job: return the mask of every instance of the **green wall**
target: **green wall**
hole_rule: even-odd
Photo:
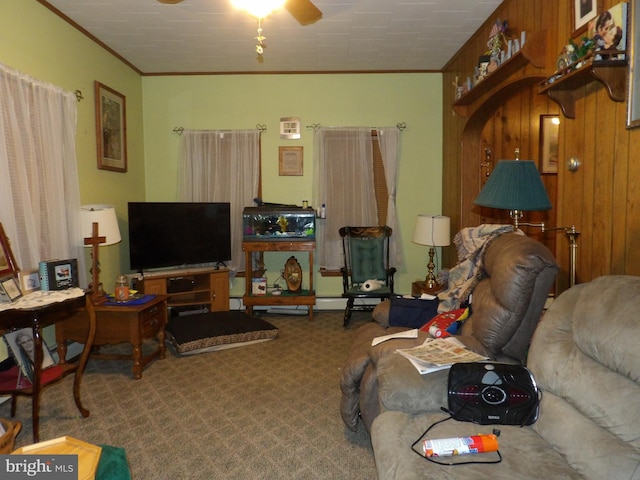
[[[413,224],[418,213],[437,213],[441,212],[442,132],[442,91],[440,74],[231,75],[143,77],[34,0],[3,0],[0,4],[0,62],[41,80],[53,83],[68,91],[81,90],[84,98],[78,105],[77,153],[82,203],[110,203],[116,206],[123,236],[121,244],[101,248],[102,280],[108,289],[119,272],[128,270],[128,251],[126,207],[128,201],[176,200],[176,172],[180,137],[171,131],[175,126],[190,129],[246,129],[264,123],[268,129],[263,136],[263,198],[267,201],[300,204],[303,199],[311,199],[313,160],[313,133],[304,126],[314,123],[330,126],[392,126],[404,121],[408,128],[403,132],[397,203],[400,216],[400,232],[405,252],[405,263],[396,277],[399,292],[409,293],[412,280],[425,277],[428,249],[411,243]],[[128,173],[121,173],[98,170],[96,164],[94,85],[96,80],[126,96]],[[278,146],[304,146],[304,177],[278,177]],[[295,141],[281,140],[278,133],[280,116],[299,116],[303,122],[302,139]],[[315,285],[319,296],[333,296],[341,292],[338,280],[315,277]],[[231,294],[242,293],[241,282],[236,281]]]
[[[263,185],[262,198],[268,202],[301,204],[304,199],[312,200],[313,155],[313,130],[304,127],[316,123],[326,126],[393,126],[403,121],[407,127],[402,134],[402,150],[400,163],[397,201],[400,218],[400,233],[406,254],[406,262],[397,275],[398,291],[409,294],[412,280],[425,277],[427,258],[427,249],[411,243],[414,221],[418,213],[441,213],[442,103],[440,74],[299,74],[295,75],[239,75],[143,77],[144,105],[144,135],[147,200],[170,201],[177,199],[177,162],[181,137],[172,131],[176,127],[191,129],[250,129],[261,123],[268,128],[262,137]],[[304,176],[282,177],[278,173],[278,146],[302,146],[304,150]],[[302,135],[301,140],[282,140],[279,136],[280,117],[301,117]],[[316,274],[314,285],[319,296],[335,296],[341,294],[341,282],[335,278],[322,278]],[[268,282],[275,281],[286,259],[279,256],[270,264],[267,257]],[[231,295],[242,294],[243,280],[235,280]],[[305,255],[298,255],[301,264]]]

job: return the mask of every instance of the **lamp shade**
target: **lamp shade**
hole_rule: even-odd
[[[106,237],[106,242],[100,245],[111,245],[121,241],[121,235],[119,230],[115,208],[111,205],[96,204],[86,205],[81,206],[81,213],[80,217],[82,234],[83,238],[88,238],[93,236],[92,228],[93,222],[98,223],[99,235]]]
[[[497,164],[480,193],[474,202],[476,205],[499,209],[509,210],[532,211],[547,210],[551,209],[551,204],[539,173],[534,162],[526,160],[501,160]]]
[[[450,245],[450,218],[446,216],[422,214],[417,216],[412,242],[422,245],[435,246],[446,246]]]

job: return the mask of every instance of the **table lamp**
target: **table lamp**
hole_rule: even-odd
[[[434,273],[435,264],[434,263],[435,247],[450,246],[450,218],[445,216],[436,215],[420,214],[417,218],[414,230],[412,241],[417,244],[429,246],[429,262],[427,266],[428,272],[425,280],[427,288],[431,290],[439,286]]]
[[[474,203],[480,206],[498,209],[509,210],[511,218],[514,222],[514,230],[519,229],[519,222],[523,215],[523,211],[530,211],[549,210],[552,206],[534,161],[518,160],[519,149],[516,149],[516,160],[502,160],[498,162]]]
[[[90,286],[94,303],[100,303],[106,300],[103,290],[99,281],[100,268],[99,265],[99,246],[116,244],[121,241],[121,236],[114,206],[101,204],[82,205],[80,218],[82,234],[84,239],[84,246],[92,248],[92,266],[90,271],[92,278]]]

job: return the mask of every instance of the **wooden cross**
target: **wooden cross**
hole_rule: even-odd
[[[106,236],[99,236],[99,226],[97,222],[93,222],[92,227],[92,237],[84,237],[84,245],[92,245],[92,266],[91,270],[92,276],[92,280],[91,287],[92,291],[91,298],[94,304],[97,303],[103,303],[106,299],[100,287],[99,280],[99,275],[100,271],[99,264],[99,245],[106,242]]]

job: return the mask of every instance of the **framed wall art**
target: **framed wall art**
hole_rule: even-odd
[[[303,147],[279,147],[279,176],[303,176]]]
[[[571,0],[573,19],[573,32],[572,37],[576,37],[586,31],[588,22],[594,18],[602,8],[602,0]]]
[[[96,81],[95,88],[96,132],[98,164],[99,169],[121,172],[127,172],[126,123],[126,100],[125,96],[106,86]]]
[[[560,120],[559,115],[540,115],[540,140],[539,157],[540,155],[539,169],[541,174],[556,174],[558,170],[558,152],[559,140],[558,142]]]

